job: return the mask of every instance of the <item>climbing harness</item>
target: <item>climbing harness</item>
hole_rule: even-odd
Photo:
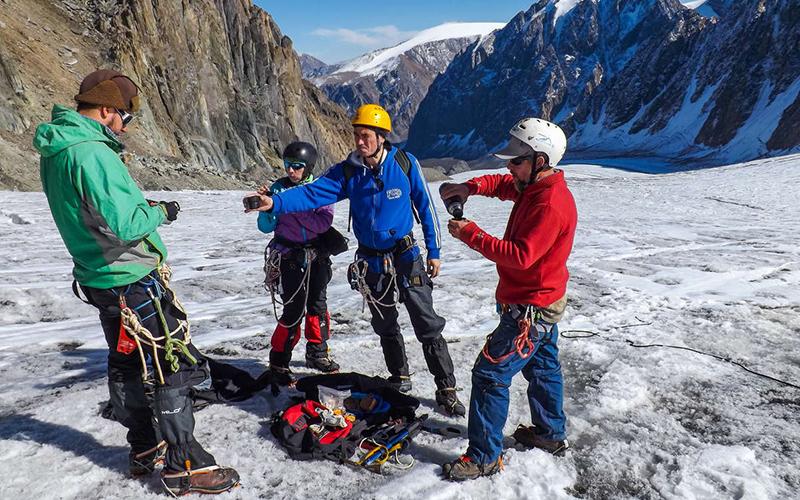
[[[348,280],[352,289],[357,291],[363,296],[362,309],[363,314],[367,304],[374,307],[380,317],[383,319],[383,315],[381,311],[381,307],[386,308],[397,306],[398,300],[394,293],[397,281],[397,274],[394,265],[392,254],[385,254],[383,261],[383,274],[389,276],[390,278],[385,289],[380,297],[376,297],[373,293],[366,279],[369,272],[369,268],[367,260],[360,258],[357,253],[355,259],[350,265],[348,269]],[[384,302],[390,292],[394,295],[390,298],[391,302]],[[382,279],[378,281],[378,286],[382,284]],[[376,290],[377,294],[381,290]]]
[[[305,305],[308,299],[311,276],[311,264],[317,257],[317,252],[313,247],[309,246],[298,247],[296,250],[303,250],[303,260],[304,274],[297,289],[291,295],[286,301],[282,302],[280,298],[284,293],[281,277],[281,264],[284,256],[277,248],[271,248],[269,244],[265,249],[265,259],[264,270],[265,276],[264,287],[270,294],[274,312],[276,319],[280,317],[277,310],[277,305],[279,304],[285,307],[297,299],[301,291],[305,291],[302,298],[304,306],[302,313],[295,322],[290,325],[282,325],[288,328],[292,328],[300,323],[304,318],[306,314]]]
[[[138,282],[145,287],[149,300],[133,308],[128,306],[125,296],[131,286],[118,296],[121,313],[119,349],[129,354],[134,348],[131,342],[131,337],[139,353],[142,364],[142,378],[146,383],[150,378],[145,356],[145,347],[150,348],[158,381],[163,385],[165,380],[158,354],[159,349],[164,350],[164,359],[169,365],[169,369],[174,373],[179,370],[178,354],[182,354],[191,364],[196,364],[197,360],[190,352],[188,348],[191,342],[190,328],[184,307],[169,287],[169,283],[172,273],[170,268],[165,264],[157,269],[158,277],[149,275]],[[174,330],[170,330],[161,305],[161,298],[168,296],[174,306],[184,318],[176,318],[178,324]],[[141,323],[155,315],[158,317],[163,336],[156,336]],[[139,311],[149,304],[153,304],[154,312],[150,315],[141,319]],[[183,331],[183,340],[177,337]]]
[[[399,256],[412,249],[416,244],[411,232],[395,242],[394,246],[385,250],[373,249],[360,244],[356,252],[354,260],[348,268],[348,281],[352,289],[357,291],[363,296],[362,309],[362,314],[368,304],[374,307],[379,316],[383,319],[381,308],[396,307],[400,299],[393,293],[399,290],[397,286],[398,280],[394,262],[395,257]],[[368,261],[363,257],[378,258],[381,265],[380,276],[374,294],[366,279],[369,272]],[[389,280],[384,291],[382,289],[384,276],[389,276]],[[378,297],[374,296],[382,291],[384,292]],[[391,298],[387,300],[389,293],[393,294]]]
[[[513,318],[517,320],[519,333],[512,341],[513,349],[510,351],[498,357],[493,357],[488,350],[494,333],[488,335],[481,354],[492,364],[500,364],[514,354],[518,354],[522,359],[526,359],[534,352],[536,342],[546,334],[548,333],[548,329],[540,323],[542,318],[541,312],[536,308],[529,305],[518,305],[498,304],[498,312],[505,313],[511,313]],[[530,330],[533,326],[535,332],[532,339]]]

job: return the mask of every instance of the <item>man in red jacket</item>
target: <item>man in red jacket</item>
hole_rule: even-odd
[[[511,128],[509,144],[494,156],[507,161],[510,174],[477,176],[463,184],[443,184],[440,193],[446,204],[455,200],[464,203],[469,196],[479,195],[513,201],[514,205],[502,240],[488,234],[474,222],[463,219],[449,220],[448,229],[452,235],[497,264],[499,279],[496,294],[500,323],[488,339],[473,368],[468,430],[469,446],[464,456],[443,466],[444,477],[453,480],[464,480],[497,473],[502,467],[502,450],[503,428],[508,415],[509,389],[513,376],[522,371],[527,381],[533,427],[520,426],[513,436],[522,444],[558,454],[567,449],[565,414],[563,410],[563,381],[557,348],[558,322],[566,307],[567,260],[572,248],[577,219],[575,202],[565,182],[563,172],[554,168],[565,154],[567,138],[557,125],[537,118],[526,118]]]

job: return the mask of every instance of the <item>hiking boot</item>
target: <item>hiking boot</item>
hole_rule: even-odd
[[[271,379],[272,384],[282,386],[290,386],[294,385],[296,381],[292,374],[291,370],[288,367],[271,364],[269,368]]]
[[[479,464],[475,462],[467,456],[463,455],[451,463],[447,463],[442,466],[442,470],[444,478],[452,481],[461,481],[473,479],[483,476],[489,476],[494,474],[503,469],[502,456],[493,462],[486,464]]]
[[[236,469],[214,465],[196,470],[177,472],[163,472],[161,480],[168,492],[177,497],[191,493],[197,493],[216,494],[225,492],[237,486],[240,479]]]
[[[436,391],[435,397],[436,402],[444,413],[449,416],[462,417],[466,416],[466,409],[463,403],[458,399],[455,388],[446,388]]]
[[[164,460],[167,448],[167,443],[162,440],[159,444],[152,448],[138,453],[131,451],[129,455],[129,473],[133,476],[140,476],[152,473],[158,469],[162,469],[164,464]]]
[[[387,381],[391,387],[398,391],[402,393],[407,393],[411,391],[412,385],[410,377],[406,376],[390,376]]]
[[[277,397],[280,393],[280,387],[293,387],[296,382],[291,371],[287,366],[283,366],[271,363],[268,369],[258,377],[254,385],[254,390],[260,390],[269,386],[273,396]]]
[[[554,455],[561,455],[569,448],[569,444],[568,440],[549,440],[536,433],[536,427],[520,425],[513,434],[512,437],[519,443],[525,447],[530,448],[538,448]]]
[[[317,352],[312,353],[306,352],[306,367],[311,368],[326,373],[332,373],[338,371],[340,367],[331,357],[328,352],[319,353]]]

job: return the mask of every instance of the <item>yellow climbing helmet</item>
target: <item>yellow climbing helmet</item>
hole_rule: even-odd
[[[382,107],[376,104],[364,104],[357,109],[351,121],[352,126],[362,126],[380,129],[388,133],[391,133],[391,120],[386,110]]]

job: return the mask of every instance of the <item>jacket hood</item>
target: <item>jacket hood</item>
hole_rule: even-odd
[[[112,131],[98,122],[84,116],[72,109],[59,105],[54,105],[52,112],[52,122],[42,124],[37,127],[33,141],[33,145],[43,157],[53,157],[68,147],[85,142],[102,142],[118,153],[125,148]]]
[[[344,162],[357,167],[369,169],[371,168],[365,163],[364,159],[356,149],[350,153]],[[385,144],[389,146],[386,150],[386,156],[381,164],[382,165],[388,162],[393,158],[397,151],[397,148],[388,143],[388,140]]]
[[[361,156],[357,151],[352,151],[348,156],[344,162],[354,166],[364,168],[366,167]]]

